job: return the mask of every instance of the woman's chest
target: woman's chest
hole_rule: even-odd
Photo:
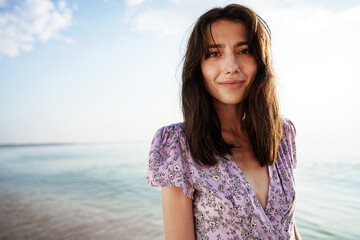
[[[235,148],[237,149],[233,149],[229,160],[236,164],[238,168],[239,175],[244,178],[244,181],[248,183],[263,209],[265,209],[267,201],[269,189],[269,177],[268,166],[261,166],[259,162],[251,149]]]
[[[224,161],[216,166],[209,169],[200,169],[194,176],[194,186],[195,190],[194,209],[195,217],[199,217],[199,219],[226,219],[240,223],[244,221],[250,226],[252,222],[257,222],[261,225],[279,220],[292,212],[295,198],[295,191],[292,183],[283,171],[279,172],[275,165],[267,168],[268,178],[268,190],[265,197],[266,201],[266,207],[262,204],[245,175],[237,165],[233,162],[228,162]],[[196,213],[201,213],[201,215],[196,215]]]

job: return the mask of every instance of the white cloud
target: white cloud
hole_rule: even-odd
[[[146,1],[147,0],[126,0],[127,5],[129,6],[133,6],[138,5]]]
[[[26,0],[0,13],[0,56],[3,55],[14,57],[18,55],[22,52],[30,51],[34,48],[34,44],[39,41],[44,42],[51,40],[49,39],[64,40],[71,43],[72,39],[60,35],[59,32],[71,25],[72,19],[72,13],[71,9],[67,7],[66,1],[60,0],[57,7],[49,0]]]
[[[60,0],[58,3],[59,10],[61,10],[61,11],[66,9],[67,3],[66,1],[62,0]]]
[[[132,29],[139,32],[155,32],[157,36],[183,36],[195,20],[197,16],[201,14],[207,7],[216,5],[219,1],[215,0],[201,1],[196,2],[188,0],[164,0],[162,4],[156,7],[146,8],[132,7],[130,4],[127,11],[126,18]]]
[[[184,34],[186,30],[186,19],[179,14],[168,10],[148,10],[150,11],[143,12],[137,15],[133,18],[131,22],[133,30],[141,32],[154,32],[160,36],[164,36]]]

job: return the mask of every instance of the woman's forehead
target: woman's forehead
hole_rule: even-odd
[[[206,35],[205,43],[212,45],[215,41],[217,43],[218,41],[227,40],[227,38],[237,39],[235,40],[237,41],[243,41],[241,42],[247,41],[247,31],[246,27],[244,23],[240,21],[236,21],[225,19],[220,19],[209,24],[206,28],[205,37]]]

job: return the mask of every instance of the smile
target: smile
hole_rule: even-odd
[[[228,81],[220,82],[219,84],[224,87],[229,88],[236,88],[240,87],[244,85],[246,81],[244,80],[230,80],[232,81]]]

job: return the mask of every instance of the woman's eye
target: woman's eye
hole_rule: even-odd
[[[220,55],[220,53],[218,52],[212,52],[208,54],[208,58],[215,57],[221,56]]]
[[[239,54],[249,54],[249,49],[245,48],[246,49],[241,49],[239,52]]]

